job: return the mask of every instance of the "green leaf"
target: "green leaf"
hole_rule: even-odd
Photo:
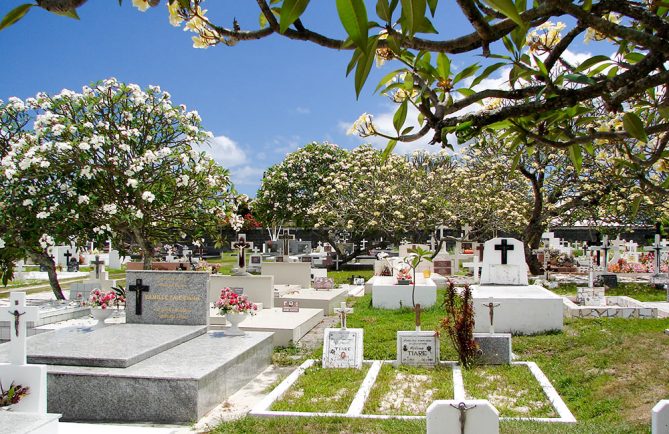
[[[481,66],[477,63],[474,64],[469,66],[456,75],[453,80],[453,85],[460,81],[461,80],[466,78],[475,74],[480,67]]]
[[[388,0],[378,0],[376,6],[376,12],[379,17],[383,20],[387,22],[391,22],[392,18],[390,7]]]
[[[408,103],[405,99],[400,105],[393,117],[393,125],[397,133],[399,133],[406,119],[408,111]]]
[[[569,146],[568,151],[569,157],[573,164],[576,172],[580,172],[582,165],[583,160],[580,146],[577,144]]]
[[[368,50],[368,20],[365,5],[363,0],[337,0],[336,5],[340,20],[349,37],[357,47],[363,50]]]
[[[587,76],[582,74],[565,74],[564,77],[569,81],[576,83],[588,85],[596,83],[596,81],[590,77]]]
[[[358,62],[363,51],[358,48],[354,50],[352,57],[347,67],[346,74],[346,76],[348,76]]]
[[[501,67],[505,65],[507,63],[502,62],[498,62],[487,67],[486,68],[479,76],[474,79],[471,85],[471,87],[473,87],[480,83],[481,81],[485,79],[491,74]]]
[[[669,107],[665,106],[659,106],[658,109],[659,114],[666,120],[669,120]]]
[[[640,206],[642,198],[640,195],[635,198],[633,203],[632,206],[632,217],[636,217],[636,216],[638,213]]]
[[[648,141],[648,137],[645,131],[643,123],[639,117],[633,112],[627,112],[623,117],[623,127],[628,134],[633,137],[642,142],[647,143]]]
[[[518,151],[515,155],[513,159],[510,171],[512,172],[516,170],[519,164],[522,153],[522,151]]]
[[[588,13],[591,9],[592,5],[592,0],[584,0],[583,6],[583,10],[588,11]]]
[[[259,16],[259,25],[261,29],[267,26],[268,23],[264,13],[260,13]]]
[[[536,65],[537,65],[542,76],[547,77],[548,77],[548,72],[546,67],[544,63],[538,57],[533,54],[534,55],[532,55]]]
[[[446,54],[439,52],[437,59],[437,69],[439,76],[443,79],[447,79],[450,75],[450,60]]]
[[[355,83],[356,97],[357,99],[365,83],[375,59],[376,51],[376,47],[378,40],[376,37],[370,40],[370,44],[366,52],[362,53],[358,61],[355,73]]]
[[[402,8],[402,28],[405,34],[412,35],[416,32],[418,27],[422,22],[425,17],[426,7],[426,0],[401,0]]]
[[[438,3],[438,0],[427,0],[428,5],[430,10],[431,16],[434,17]]]
[[[607,56],[602,55],[598,55],[590,58],[581,63],[575,70],[577,72],[585,71],[595,65],[604,62],[611,62],[611,59]]]
[[[497,11],[503,14],[520,26],[523,27],[526,26],[517,10],[513,0],[484,0],[484,2]]]
[[[397,140],[391,139],[382,153],[381,159],[383,164],[384,163],[385,163],[396,146],[397,142]]]
[[[305,10],[308,4],[309,4],[309,0],[284,0],[283,4],[281,8],[279,25],[280,29],[280,33],[284,33],[301,15]]]
[[[379,82],[374,92],[375,93],[384,86],[395,77],[395,76],[404,71],[406,71],[405,69],[402,69],[398,70],[392,71],[385,75]]]
[[[54,13],[61,16],[72,18],[78,20],[80,19],[76,11],[77,10],[73,8],[71,9],[66,11],[60,12],[52,12]]]
[[[459,88],[461,89],[457,89],[457,92],[466,97],[468,97],[475,94],[476,92],[469,88]]]
[[[35,5],[33,4],[23,4],[13,9],[4,17],[0,23],[0,30],[1,30],[12,25],[18,21]]]
[[[583,146],[586,151],[589,155],[594,156],[594,147],[593,143],[589,142],[585,142],[587,143],[583,143]]]

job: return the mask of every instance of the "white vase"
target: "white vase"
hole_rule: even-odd
[[[226,314],[226,318],[228,322],[229,322],[231,326],[225,330],[225,334],[231,336],[240,336],[245,334],[244,330],[239,329],[238,325],[246,318],[247,314],[246,312],[240,313],[235,312],[231,312]]]
[[[91,307],[91,312],[92,316],[98,321],[95,327],[97,328],[106,326],[105,321],[112,313],[112,309],[108,308],[107,309],[103,309],[95,307]]]

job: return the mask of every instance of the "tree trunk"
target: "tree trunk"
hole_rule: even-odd
[[[46,267],[49,281],[53,293],[57,300],[65,300],[65,297],[63,293],[57,278],[57,275],[54,261],[50,256],[45,253],[31,255],[33,261],[42,266]]]
[[[525,248],[526,262],[532,275],[537,275],[542,273],[542,265],[538,260],[537,256],[532,252],[540,247],[541,240],[541,236],[543,232],[543,222],[541,217],[542,213],[542,199],[535,196],[535,205],[530,219],[523,233],[523,240],[525,244]]]

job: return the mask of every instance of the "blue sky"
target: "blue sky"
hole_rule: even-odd
[[[216,46],[205,50],[192,48],[191,33],[169,25],[165,3],[142,14],[126,0],[120,8],[116,0],[92,0],[79,9],[80,21],[59,17],[35,7],[22,21],[0,33],[0,51],[3,64],[0,70],[0,100],[15,96],[26,98],[40,91],[57,92],[64,88],[80,90],[83,85],[112,76],[122,81],[137,83],[142,86],[154,84],[170,92],[175,104],[184,104],[200,113],[205,127],[217,137],[211,152],[230,171],[238,191],[254,196],[265,168],[282,160],[286,154],[311,141],[328,141],[350,149],[366,141],[346,134],[346,129],[363,112],[373,113],[382,124],[390,121],[392,106],[386,97],[371,94],[377,82],[391,68],[374,69],[360,99],[356,101],[352,78],[344,77],[351,52],[340,52],[276,36],[259,41],[241,43],[234,47]],[[255,2],[234,0],[211,0],[204,5],[214,22],[229,26],[236,17],[243,29],[258,28],[258,12]],[[303,22],[332,36],[342,37],[334,1],[311,1]],[[438,27],[442,39],[470,32],[454,1],[442,1],[437,16],[449,21]],[[0,5],[0,17],[26,0],[5,0]],[[399,146],[398,151],[404,153],[427,144],[423,142]],[[471,55],[457,57],[452,64],[456,68],[472,60]]]

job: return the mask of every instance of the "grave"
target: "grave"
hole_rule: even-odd
[[[495,303],[495,300],[491,297],[488,302],[483,304],[483,307],[488,309],[489,315],[489,333],[474,333],[474,339],[479,346],[476,359],[476,364],[490,364],[494,365],[503,364],[510,364],[512,360],[512,337],[510,333],[495,333],[494,323],[495,313],[495,309],[500,307],[502,303]]]
[[[224,332],[208,331],[209,304],[207,298],[209,284],[208,273],[136,271],[127,273],[128,297],[126,316],[127,323],[99,328],[66,328],[28,338],[28,360],[44,361],[47,365],[49,388],[47,407],[50,411],[62,413],[64,420],[87,421],[114,421],[166,423],[188,423],[201,417],[261,372],[271,363],[272,333],[248,333],[244,336],[226,336]],[[9,350],[8,343],[0,346],[0,361],[7,360]]]
[[[563,302],[561,297],[538,285],[528,285],[527,270],[523,242],[510,238],[495,238],[485,243],[481,278],[481,284],[472,286],[475,320],[475,332],[479,333],[489,331],[489,310],[483,306],[492,297],[501,305],[495,313],[495,329],[505,333],[513,333],[532,334],[555,330],[561,330],[563,326]]]
[[[27,364],[26,350],[27,332],[27,322],[38,320],[38,308],[25,305],[25,292],[11,292],[9,309],[0,311],[0,318],[11,322],[11,338],[10,343],[2,345],[9,349],[8,364],[0,364],[0,382],[5,391],[12,385],[20,386],[28,388],[27,393],[19,402],[10,406],[10,411],[0,411],[0,428],[16,430],[17,425],[25,427],[26,432],[32,432],[39,429],[41,433],[49,434],[58,432],[58,426],[59,414],[47,414],[47,368],[43,365]]]
[[[375,308],[394,309],[398,309],[401,307],[413,307],[412,300],[412,291],[413,285],[398,285],[394,276],[375,276],[372,286],[372,303]],[[422,275],[417,273],[414,299],[415,303],[427,308],[435,304],[437,300],[437,287],[433,280],[429,278],[425,279]]]
[[[117,285],[116,280],[112,279],[110,281],[107,270],[105,272],[105,262],[98,256],[96,256],[94,261],[91,261],[91,265],[95,268],[89,272],[89,278],[82,282],[76,282],[71,284],[70,289],[70,300],[77,301],[87,301],[90,295],[91,290],[98,289],[108,291]]]
[[[346,315],[353,312],[353,308],[348,308],[345,302],[342,302],[339,308],[334,309],[340,316],[340,328],[326,328],[324,332],[324,341],[322,363],[322,368],[349,368],[362,369],[363,357],[363,329],[348,329],[346,322]]]
[[[397,359],[396,364],[401,365],[424,366],[435,366],[439,364],[440,354],[440,341],[437,333],[433,331],[422,331],[420,317],[421,309],[421,305],[417,304],[415,309],[416,323],[416,331],[397,331]]]
[[[264,262],[261,265],[261,274],[274,276],[274,284],[276,285],[289,284],[300,285],[301,288],[310,288],[311,284],[311,263],[289,262],[278,263]]]
[[[36,299],[27,299],[25,303],[29,306],[34,306],[38,308],[38,317],[36,321],[27,321],[27,336],[31,336],[37,334],[49,331],[45,326],[51,324],[72,319],[84,317],[90,315],[90,308],[80,306],[79,303],[63,301]],[[10,341],[10,334],[11,322],[0,320],[0,341]],[[0,311],[9,307],[9,299],[0,300]]]
[[[427,408],[427,434],[495,434],[499,433],[499,413],[495,407],[486,400],[436,400]]]

